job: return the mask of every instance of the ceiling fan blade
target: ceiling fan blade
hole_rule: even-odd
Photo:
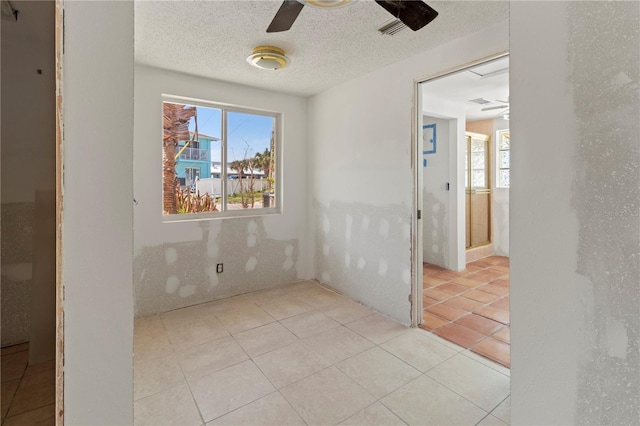
[[[482,107],[481,111],[485,111],[501,109],[508,109],[509,107],[509,105],[504,105],[500,106],[495,106],[483,108]]]
[[[417,31],[428,24],[438,16],[438,12],[423,2],[418,0],[376,0],[377,3],[391,14],[402,22],[413,31]]]
[[[304,6],[305,5],[295,0],[285,0],[277,12],[272,21],[267,29],[267,33],[277,32],[281,32],[289,30],[295,21]]]

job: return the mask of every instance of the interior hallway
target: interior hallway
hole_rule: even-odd
[[[309,281],[212,302],[157,315],[136,319],[134,338],[134,416],[136,425],[180,424],[185,425],[309,424],[314,425],[345,424],[501,425],[510,423],[510,371],[503,367],[421,329],[411,329],[345,297]]]
[[[458,272],[446,270],[436,265],[424,264],[423,269],[423,309],[423,323],[421,327],[474,352],[484,356],[505,366],[510,368],[510,327],[509,298],[509,258],[500,256],[490,256],[467,264],[466,271]]]

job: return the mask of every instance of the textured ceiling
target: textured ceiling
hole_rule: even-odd
[[[481,109],[507,105],[509,98],[509,57],[501,59],[484,64],[447,76],[423,83],[421,87],[424,97],[433,97],[464,106],[466,111],[466,120],[471,121],[501,117],[508,111],[504,109],[494,109],[485,111]],[[485,104],[478,104],[470,101],[479,98],[483,98],[491,103]]]
[[[440,13],[433,22],[417,32],[406,29],[393,36],[383,36],[376,30],[393,18],[372,0],[361,0],[343,8],[326,10],[305,6],[290,31],[268,34],[266,30],[282,1],[217,0],[207,1],[155,1],[137,0],[135,6],[135,60],[139,63],[201,76],[305,96],[313,95],[335,85],[411,56],[433,47],[474,32],[508,18],[508,1],[426,1]],[[276,71],[265,71],[249,66],[245,60],[254,47],[263,44],[273,45],[283,48],[292,62],[289,67]]]

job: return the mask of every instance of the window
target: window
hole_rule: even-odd
[[[279,114],[264,112],[201,101],[184,101],[178,98],[166,98],[163,102],[163,158],[162,162],[163,202],[163,213],[167,218],[196,214],[200,217],[221,217],[275,213],[279,211],[280,200],[278,190],[280,179],[280,167],[277,167]]]
[[[497,187],[502,188],[510,188],[510,133],[509,129],[497,131],[498,151],[497,149],[498,159],[497,163],[498,165],[497,170],[498,174],[497,181]]]

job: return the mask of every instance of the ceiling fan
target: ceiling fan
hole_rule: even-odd
[[[438,16],[438,12],[422,1],[418,0],[375,0],[377,4],[382,7],[412,30],[417,31],[432,21]],[[333,8],[343,6],[349,3],[352,0],[285,0],[281,6],[267,29],[267,33],[280,32],[289,30],[295,21],[302,9],[306,4],[320,8]]]
[[[503,118],[507,120],[509,119],[509,106],[510,108],[508,101],[503,101],[497,100],[494,102],[499,102],[504,104],[502,105],[493,106],[482,108],[481,111],[502,110],[497,113],[504,115],[503,116]]]
[[[502,109],[508,109],[509,107],[509,105],[507,104],[505,105],[488,107],[484,108],[482,108],[481,111],[486,111]]]

